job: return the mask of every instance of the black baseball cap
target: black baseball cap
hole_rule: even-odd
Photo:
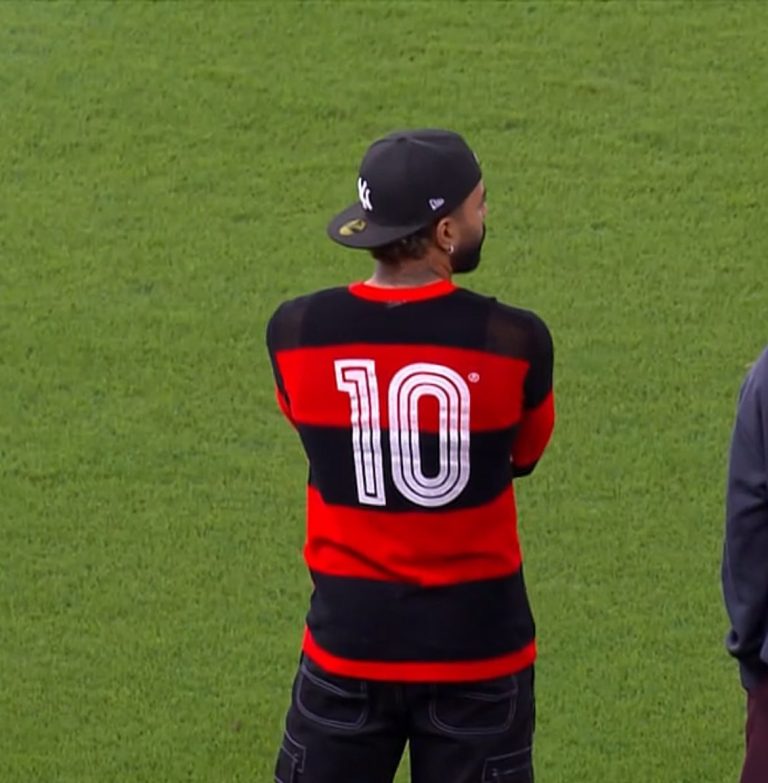
[[[358,201],[333,218],[327,229],[329,237],[340,244],[354,248],[376,248],[405,237],[435,222],[461,205],[477,185],[482,175],[478,158],[459,134],[448,130],[425,129],[395,132],[376,141],[370,146],[361,163],[357,183]]]

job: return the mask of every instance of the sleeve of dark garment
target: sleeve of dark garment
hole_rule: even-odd
[[[272,367],[275,384],[275,394],[278,405],[285,417],[294,425],[294,421],[291,412],[290,402],[280,370],[278,352],[282,342],[280,332],[281,312],[286,305],[281,305],[275,312],[269,320],[266,331],[266,343]]]
[[[555,415],[553,385],[553,371],[554,353],[552,337],[545,323],[536,316],[532,316],[532,327],[529,342],[528,360],[529,365],[524,384],[524,407],[523,414],[512,449],[513,477],[527,476],[533,471],[549,442],[554,426]]]
[[[726,641],[727,649],[740,662],[743,685],[750,689],[768,674],[768,452],[768,435],[766,431],[768,408],[768,351],[765,351],[754,366],[742,386],[730,448],[726,503],[726,525],[722,572],[723,594],[731,625]]]

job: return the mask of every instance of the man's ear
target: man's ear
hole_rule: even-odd
[[[458,245],[458,236],[456,222],[450,216],[446,216],[437,222],[434,233],[435,244],[445,253],[450,254],[454,248]]]

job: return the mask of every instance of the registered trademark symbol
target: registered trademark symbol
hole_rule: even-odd
[[[471,372],[468,376],[468,380],[473,383],[477,383],[480,379],[480,377],[479,373],[475,372]]]

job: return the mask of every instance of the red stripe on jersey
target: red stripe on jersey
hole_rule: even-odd
[[[468,661],[442,662],[393,662],[366,660],[349,660],[333,655],[322,648],[316,643],[308,629],[304,630],[303,651],[320,666],[333,674],[362,679],[407,682],[468,682],[494,678],[516,673],[532,665],[536,658],[536,643],[532,642],[521,650],[505,655],[487,659]]]
[[[354,295],[370,301],[383,302],[393,301],[402,302],[410,302],[421,301],[452,293],[457,287],[449,280],[441,280],[430,284],[411,287],[388,287],[374,286],[367,283],[361,282],[351,284],[347,289]]]
[[[492,502],[480,507],[436,513],[413,511],[394,513],[370,509],[326,504],[318,491],[310,486],[308,490],[308,535],[305,547],[305,559],[310,569],[332,575],[434,586],[506,576],[517,571],[521,564],[514,491],[512,485]]]
[[[450,368],[463,377],[470,391],[471,407],[471,427],[473,431],[503,429],[514,425],[523,414],[523,382],[529,366],[526,360],[506,357],[476,350],[425,345],[344,344],[340,345],[285,350],[277,352],[277,360],[284,383],[290,393],[292,421],[303,424],[349,428],[351,419],[350,394],[338,389],[335,365],[336,360],[375,361],[375,372],[377,380],[381,428],[389,427],[387,395],[392,379],[397,372],[407,365],[423,363],[428,356],[429,362]],[[431,397],[424,397],[419,412],[419,431],[426,432],[439,432],[438,405],[429,404]]]
[[[512,454],[514,463],[521,466],[533,465],[542,455],[549,441],[553,431],[555,418],[554,396],[551,391],[541,404],[535,408],[525,411],[513,445]]]

